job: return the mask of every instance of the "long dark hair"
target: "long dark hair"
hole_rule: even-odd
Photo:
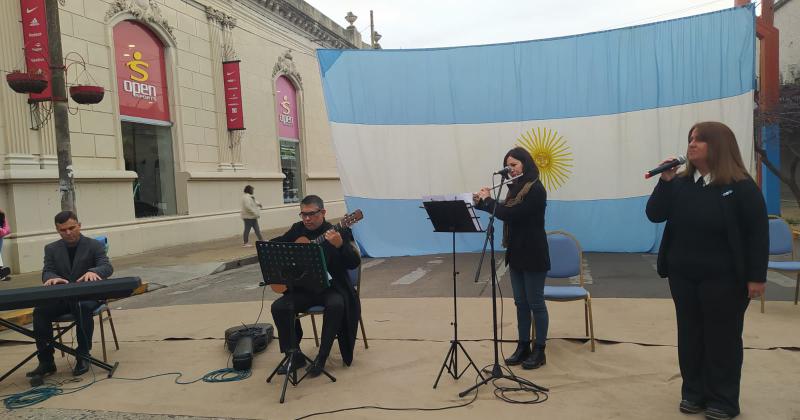
[[[507,152],[503,159],[502,166],[505,167],[508,157],[512,157],[522,163],[523,167],[523,175],[510,184],[508,192],[506,196],[506,200],[513,198],[526,183],[538,180],[539,176],[539,170],[534,161],[530,153],[525,149],[521,147],[515,147]]]
[[[695,132],[697,140],[707,143],[707,162],[712,178],[712,184],[719,185],[725,185],[750,177],[741,156],[738,144],[734,133],[728,126],[720,122],[711,122],[701,122],[696,124],[690,129],[687,138],[690,143],[692,139],[692,133]],[[685,170],[679,176],[693,176],[696,169],[691,162],[687,162]]]

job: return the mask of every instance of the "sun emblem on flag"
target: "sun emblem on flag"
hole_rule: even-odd
[[[572,154],[565,140],[555,130],[538,127],[522,134],[518,139],[518,144],[529,152],[534,160],[540,172],[540,178],[547,191],[552,191],[565,184],[572,171]]]

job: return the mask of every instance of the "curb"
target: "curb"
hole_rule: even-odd
[[[226,271],[258,263],[258,255],[252,255],[224,262],[216,269],[210,274],[217,274]]]
[[[26,309],[21,309],[10,311],[8,315],[2,318],[17,325],[26,325],[32,323],[33,319],[32,316],[33,308],[24,308]],[[143,282],[140,286],[134,290],[131,296],[142,294],[147,292],[149,286],[147,282]],[[0,331],[6,330],[7,328],[3,326],[0,326]],[[109,300],[111,303],[113,300]]]

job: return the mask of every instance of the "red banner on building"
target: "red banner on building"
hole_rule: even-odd
[[[46,15],[45,0],[20,0],[23,31],[23,38],[27,72],[34,73],[41,71],[45,75],[48,82],[48,86],[43,92],[29,95],[32,101],[43,101],[50,100],[52,96],[52,85],[51,70],[49,64],[49,51]]]
[[[244,130],[242,106],[242,98],[240,77],[239,60],[223,62],[223,71],[227,124],[227,130]]]
[[[132,21],[122,21],[115,26],[113,30],[116,62],[117,82],[120,116],[131,117],[137,122],[159,124],[170,122],[170,115],[166,69],[164,54],[164,46],[154,33],[139,23]]]

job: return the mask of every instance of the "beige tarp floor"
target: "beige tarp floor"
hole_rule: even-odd
[[[253,323],[259,312],[260,302],[179,306],[112,311],[122,348],[110,351],[109,358],[120,363],[113,380],[103,380],[82,391],[51,398],[36,407],[221,417],[289,419],[316,412],[367,405],[390,407],[442,407],[470,402],[474,394],[459,399],[457,394],[475,383],[476,371],[471,369],[458,381],[444,374],[437,389],[431,389],[452,338],[452,299],[412,298],[404,299],[363,299],[363,314],[370,347],[367,351],[359,339],[353,365],[345,368],[335,348],[327,367],[338,380],[333,384],[324,376],[304,381],[296,387],[288,386],[286,403],[278,404],[282,376],[268,384],[264,381],[281,358],[276,341],[254,359],[252,376],[240,382],[175,385],[173,376],[131,381],[121,378],[139,378],[160,373],[182,371],[184,382],[225,366],[229,357],[221,339],[226,328],[242,323]],[[515,373],[551,390],[548,402],[532,405],[509,404],[496,398],[491,385],[480,387],[476,402],[462,408],[440,411],[409,411],[357,410],[315,417],[339,419],[490,418],[625,419],[629,418],[668,419],[688,418],[677,411],[681,385],[675,345],[674,311],[670,300],[648,299],[595,299],[593,303],[597,350],[592,354],[587,341],[572,339],[584,337],[582,303],[548,303],[551,320],[547,365],[533,372],[515,368]],[[747,313],[744,338],[746,348],[742,384],[742,419],[800,419],[800,327],[800,308],[788,302],[769,302],[764,315],[754,303]],[[493,361],[490,299],[459,299],[459,337],[472,357],[481,368]],[[0,371],[10,368],[34,349],[29,345],[5,345],[0,348]],[[0,395],[23,391],[29,387],[23,372],[36,366],[33,361],[0,384]],[[504,300],[504,338],[515,339],[513,302]],[[58,382],[69,378],[69,359],[56,356],[59,373],[50,378]],[[301,347],[312,358],[316,353],[309,322],[304,321],[307,336]],[[267,301],[260,322],[272,322]],[[0,339],[20,339],[17,333],[3,332]],[[91,382],[91,372],[78,384],[66,383],[65,388]],[[104,371],[94,368],[95,379],[105,378]],[[503,345],[506,355],[513,350],[513,343]],[[100,357],[100,344],[94,345],[94,356]],[[459,367],[463,369],[466,359],[459,353]]]

